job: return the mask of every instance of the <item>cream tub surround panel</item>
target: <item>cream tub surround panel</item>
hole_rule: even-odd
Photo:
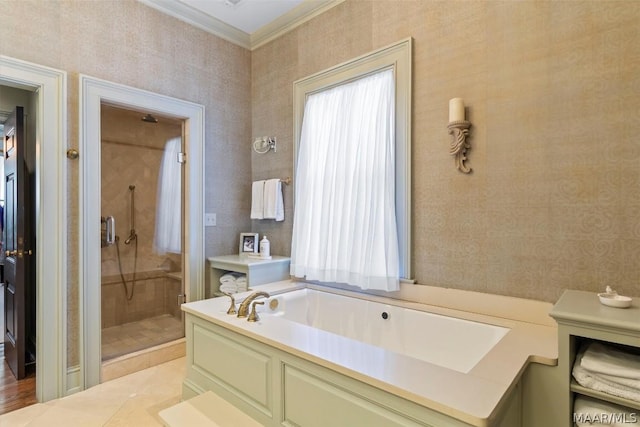
[[[299,282],[282,281],[260,287],[272,295],[306,287],[349,295],[355,297],[508,328],[509,332],[466,374],[432,364],[353,340],[344,339],[344,345],[352,346],[351,351],[335,352],[328,358],[314,340],[308,339],[309,327],[293,323],[284,329],[281,322],[269,322],[266,315],[257,324],[225,314],[229,304],[228,298],[219,298],[189,303],[182,306],[187,315],[187,376],[184,387],[184,398],[203,392],[211,382],[201,376],[205,373],[199,363],[209,363],[204,355],[195,355],[200,360],[194,362],[194,352],[191,341],[194,334],[226,344],[229,349],[236,348],[240,354],[245,354],[246,348],[239,349],[237,340],[250,339],[266,345],[250,351],[264,363],[264,370],[275,374],[266,378],[256,378],[248,372],[246,378],[228,377],[225,382],[241,389],[280,391],[278,384],[299,379],[298,385],[305,383],[305,376],[317,368],[316,379],[334,372],[390,394],[384,399],[402,398],[410,413],[421,407],[438,416],[443,414],[449,417],[445,425],[467,425],[484,426],[493,425],[512,404],[514,392],[530,361],[552,366],[557,364],[557,330],[544,314],[539,323],[530,323],[531,311],[546,312],[545,308],[527,306],[530,302],[513,298],[510,303],[522,306],[509,308],[515,313],[520,312],[528,321],[514,320],[454,309],[407,302],[384,297],[328,288]],[[291,410],[273,394],[259,392],[258,412],[268,419],[273,416],[273,412]],[[490,298],[480,298],[480,305],[473,311],[492,312],[498,304]],[[366,354],[373,350],[380,353],[373,364],[348,355],[357,353]],[[272,366],[266,349],[274,349],[274,354],[281,354],[282,371]],[[313,328],[313,336],[321,339],[326,332]],[[305,365],[299,369],[305,373],[291,370],[296,363]],[[464,298],[457,300],[464,305],[470,304]],[[287,362],[286,353],[295,357]],[[249,293],[238,295],[240,300]],[[330,370],[323,374],[323,368]]]

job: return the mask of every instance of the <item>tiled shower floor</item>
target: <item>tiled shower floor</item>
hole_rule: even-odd
[[[178,339],[184,336],[184,328],[182,320],[169,314],[166,314],[125,324],[102,329],[102,360],[104,361]]]

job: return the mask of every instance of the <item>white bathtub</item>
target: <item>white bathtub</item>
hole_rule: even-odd
[[[284,281],[262,286],[258,289],[273,295],[257,307],[261,319],[254,323],[227,313],[230,299],[223,297],[183,304],[182,309],[186,314],[187,370],[183,388],[183,400],[211,389],[267,427],[285,425],[319,426],[330,425],[406,426],[431,425],[442,427],[519,427],[521,401],[520,377],[531,361],[553,365],[557,356],[557,340],[555,328],[467,311],[414,303],[301,283]],[[510,299],[491,298],[490,306],[518,303]],[[336,424],[337,413],[346,418]],[[238,304],[247,294],[236,296]]]
[[[257,309],[264,322],[269,321],[269,317],[278,317],[382,348],[443,367],[463,373],[469,372],[508,332],[508,328],[449,317],[311,289],[301,289],[272,297],[264,306]]]

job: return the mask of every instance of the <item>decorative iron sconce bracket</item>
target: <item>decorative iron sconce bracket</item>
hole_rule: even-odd
[[[469,173],[473,170],[463,163],[467,160],[466,155],[466,150],[471,148],[470,143],[466,140],[469,133],[469,129],[472,124],[468,121],[453,121],[448,124],[448,133],[453,136],[451,143],[450,150],[450,154],[454,156],[457,169],[464,173]]]

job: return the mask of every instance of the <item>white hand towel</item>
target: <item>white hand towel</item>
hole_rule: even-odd
[[[276,208],[275,221],[284,221],[284,206],[283,195],[282,184],[280,180],[278,178],[276,197]]]
[[[270,179],[265,182],[264,191],[264,219],[274,219],[277,221],[284,221],[284,210],[282,190],[282,186],[279,179]]]
[[[261,181],[254,181],[252,185],[252,201],[250,219],[264,219],[264,193],[265,181],[263,180]]]
[[[581,366],[590,372],[632,379],[640,380],[640,355],[635,355],[598,342],[590,343],[583,356],[581,362]]]

